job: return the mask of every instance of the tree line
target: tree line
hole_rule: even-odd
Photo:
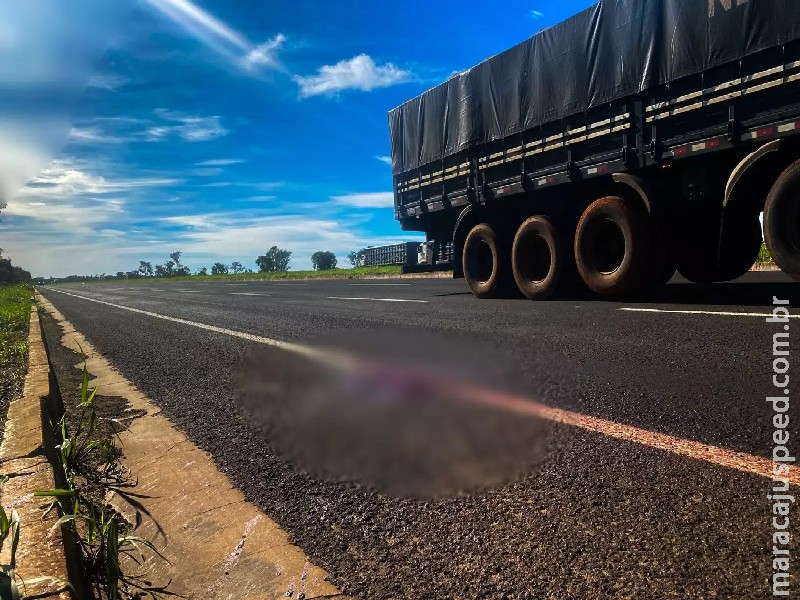
[[[196,275],[204,276],[208,275],[243,274],[257,272],[252,269],[245,267],[241,262],[235,261],[230,264],[215,262],[209,267],[202,267],[193,273],[189,267],[182,263],[182,251],[176,251],[169,254],[169,259],[162,264],[154,264],[148,261],[140,260],[138,268],[131,271],[120,271],[113,275],[79,276],[70,276],[62,279],[69,281],[74,281],[113,278],[167,278]],[[260,273],[288,272],[291,268],[290,263],[292,252],[272,245],[265,254],[256,257],[254,263]],[[312,255],[311,259],[314,270],[323,271],[337,268],[338,260],[334,253],[329,251],[317,251]]]
[[[20,267],[12,264],[12,262],[9,258],[3,257],[3,249],[0,247],[0,284],[28,283],[32,281],[31,273]]]

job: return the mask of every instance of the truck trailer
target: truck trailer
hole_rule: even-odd
[[[547,299],[583,283],[596,293],[610,296],[630,294],[670,281],[676,270],[693,283],[728,281],[742,276],[756,262],[763,238],[778,268],[800,281],[800,3],[796,0],[605,0],[423,93],[389,113],[395,215],[404,230],[424,232],[431,245],[452,244],[453,275],[464,278],[473,294],[481,298],[499,297],[515,287],[530,299]]]
[[[403,242],[400,243],[377,247],[370,247],[362,249],[359,253],[359,266],[374,267],[378,266],[409,265],[417,265],[420,242]]]

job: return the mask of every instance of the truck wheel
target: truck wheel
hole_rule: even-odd
[[[679,273],[688,280],[695,283],[706,283],[728,281],[736,279],[748,272],[757,259],[762,244],[761,225],[756,215],[748,218],[739,217],[734,224],[730,224],[723,241],[723,247],[720,252],[718,237],[714,234],[718,229],[717,225],[698,231],[696,236],[686,239],[678,265]]]
[[[596,201],[585,210],[578,224],[575,241],[575,255],[579,273],[589,288],[601,295],[615,295],[631,293],[647,284],[644,268],[651,253],[646,216],[640,209],[621,197],[609,196]]]
[[[490,225],[483,223],[473,227],[465,239],[462,256],[462,261],[465,280],[473,295],[482,299],[496,298],[502,295],[508,283],[508,261],[495,231]]]
[[[778,178],[771,190],[766,201],[764,216],[764,233],[766,244],[772,257],[779,268],[796,280],[800,281],[800,160],[788,167]]]
[[[561,288],[569,267],[568,261],[570,260],[568,249],[564,248],[553,225],[546,216],[534,216],[522,223],[515,236],[512,248],[512,270],[515,281],[520,291],[530,300],[545,300],[554,296]]]

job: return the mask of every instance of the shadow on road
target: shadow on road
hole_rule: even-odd
[[[629,304],[664,304],[687,305],[748,306],[760,307],[771,306],[773,296],[790,301],[790,306],[800,306],[800,284],[783,275],[772,272],[750,273],[742,279],[731,282],[708,284],[694,284],[678,276],[666,285],[634,295],[605,298],[594,294],[584,286],[560,297],[553,302],[580,302],[600,301]],[[530,302],[514,289],[508,291],[504,299]],[[452,292],[436,295],[440,297],[471,295],[466,289],[461,292]]]
[[[623,299],[627,303],[652,303],[700,305],[761,306],[769,306],[773,304],[772,296],[789,300],[791,306],[800,306],[800,285],[792,281],[780,282],[736,282],[709,284],[696,284],[685,282],[675,282],[636,297]]]

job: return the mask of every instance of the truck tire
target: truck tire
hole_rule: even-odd
[[[578,224],[575,240],[575,257],[579,273],[587,286],[600,295],[618,295],[632,293],[642,288],[649,282],[644,269],[652,252],[647,216],[639,207],[620,197],[610,196],[596,201],[585,210]]]
[[[796,280],[800,282],[800,161],[796,161],[791,165],[778,177],[769,194],[766,201],[764,215],[764,235],[767,247],[777,266],[783,271]]]
[[[518,288],[525,297],[532,300],[545,300],[551,298],[560,291],[568,275],[572,258],[570,250],[561,241],[556,229],[548,218],[543,216],[534,216],[522,223],[515,236],[512,248],[512,272]]]
[[[719,247],[718,236],[714,235],[716,229],[712,227],[701,231],[686,240],[678,265],[678,270],[683,277],[694,283],[707,283],[728,281],[736,279],[747,273],[757,260],[762,241],[760,221],[757,216],[750,216],[730,225],[721,252]]]
[[[481,299],[487,299],[500,297],[508,287],[508,261],[505,250],[501,244],[497,234],[491,226],[482,222],[471,229],[465,240],[462,255],[462,261],[464,276],[470,291],[477,297]]]

